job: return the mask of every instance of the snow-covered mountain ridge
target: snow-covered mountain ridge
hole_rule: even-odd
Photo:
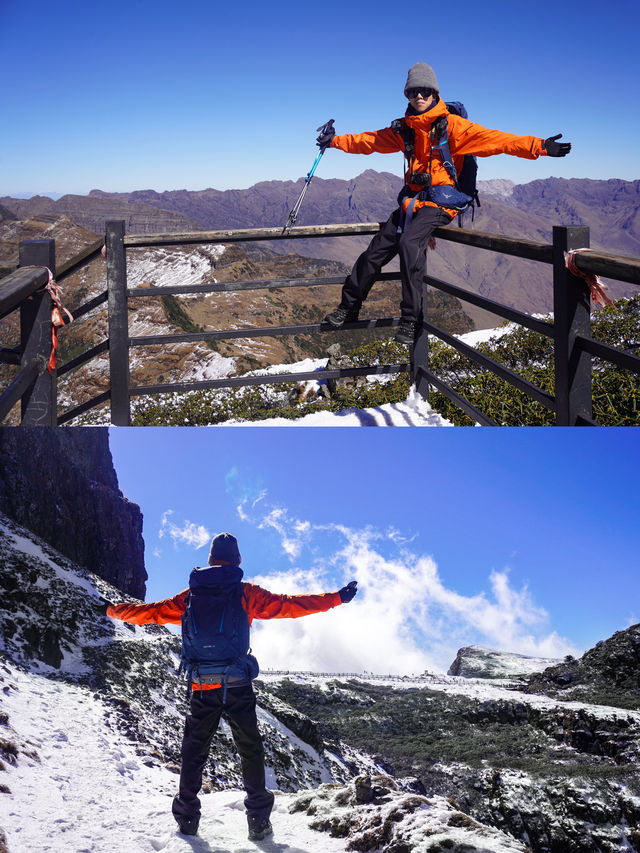
[[[275,837],[263,849],[290,851],[364,850],[403,853],[414,851],[565,851],[569,853],[639,849],[640,797],[637,762],[640,745],[640,712],[524,692],[529,683],[428,674],[416,679],[386,679],[365,674],[355,677],[265,673],[257,680],[260,725],[265,737],[269,784],[278,790],[274,817]],[[186,706],[184,682],[176,677],[179,639],[161,626],[136,627],[103,618],[100,601],[122,598],[112,585],[70,562],[16,523],[0,518],[0,629],[3,662],[0,669],[0,796],[7,849],[12,853],[31,851],[194,850],[204,853],[253,849],[245,842],[238,764],[226,726],[216,738],[206,776],[201,837],[188,840],[176,834],[169,806],[176,787],[181,729]]]

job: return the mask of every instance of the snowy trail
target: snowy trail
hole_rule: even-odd
[[[287,811],[293,795],[277,793],[273,816],[274,836],[259,843],[248,842],[242,790],[225,791],[202,796],[203,813],[198,837],[185,837],[178,833],[171,812],[171,801],[177,789],[178,776],[161,766],[146,767],[133,744],[107,724],[104,707],[88,690],[12,669],[11,681],[18,689],[2,695],[2,707],[9,715],[10,724],[24,748],[35,751],[38,757],[29,758],[22,751],[17,766],[8,768],[7,779],[11,794],[2,794],[0,824],[6,832],[10,853],[113,853],[119,851],[182,853],[241,853],[259,850],[275,853],[336,853],[345,849],[345,842],[311,830],[300,814],[292,815]]]

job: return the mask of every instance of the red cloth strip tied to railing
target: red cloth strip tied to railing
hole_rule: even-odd
[[[51,297],[52,303],[51,315],[52,337],[52,347],[47,367],[50,374],[56,369],[56,353],[58,346],[57,329],[63,327],[67,324],[63,318],[63,313],[68,317],[68,323],[73,322],[73,315],[62,305],[59,288],[50,269],[46,267],[48,275],[48,281],[44,288],[39,292],[47,291]],[[23,268],[41,269],[41,267],[33,266]]]
[[[583,278],[589,285],[591,298],[595,304],[604,307],[615,304],[607,294],[608,288],[597,275],[583,272],[576,266],[575,257],[578,253],[590,252],[588,248],[583,248],[564,253],[566,267],[572,275]]]

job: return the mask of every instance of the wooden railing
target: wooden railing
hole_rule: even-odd
[[[109,353],[109,389],[63,413],[56,414],[56,376],[51,377],[53,391],[36,392],[39,381],[49,389],[49,380],[43,380],[42,363],[27,344],[0,359],[23,365],[20,375],[0,397],[0,418],[4,418],[18,397],[23,399],[23,423],[67,423],[108,401],[113,425],[129,425],[132,397],[206,389],[409,372],[418,392],[427,399],[430,386],[438,389],[478,423],[494,426],[494,422],[432,372],[429,365],[429,334],[437,337],[481,366],[489,370],[555,413],[556,425],[592,425],[591,358],[598,357],[640,375],[640,357],[594,340],[590,335],[590,290],[582,278],[571,275],[565,267],[564,252],[589,246],[589,229],[581,227],[554,227],[552,245],[453,228],[440,228],[435,231],[437,238],[538,262],[552,267],[554,321],[550,323],[427,275],[424,282],[423,307],[426,303],[426,289],[428,285],[552,339],[554,344],[555,394],[540,389],[521,376],[434,325],[423,310],[408,363],[281,374],[267,374],[200,381],[135,386],[130,383],[130,348],[191,342],[342,331],[323,323],[133,337],[129,333],[128,298],[153,298],[173,294],[225,292],[342,284],[344,276],[136,288],[127,287],[127,251],[133,248],[214,244],[282,239],[281,228],[269,228],[136,236],[125,234],[124,221],[106,223],[107,290],[73,312],[78,317],[107,301],[109,324],[108,338],[59,367],[57,376],[66,374],[105,352]],[[640,260],[595,252],[577,255],[578,270],[640,285]],[[25,294],[42,286],[42,274],[30,269],[25,291],[20,289],[26,271],[20,269],[0,282],[0,318],[24,303]],[[372,235],[381,228],[379,222],[292,228],[285,239]],[[343,330],[395,327],[399,321],[398,316],[345,323]],[[56,273],[58,281],[100,253],[101,240]],[[34,243],[25,242],[21,248],[20,265],[34,265]],[[398,280],[398,273],[382,273],[379,280]],[[35,421],[34,400],[43,398]],[[50,246],[49,262],[55,250]]]

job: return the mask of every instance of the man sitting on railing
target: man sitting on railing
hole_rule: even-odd
[[[250,625],[254,619],[293,618],[326,611],[354,599],[358,582],[353,581],[338,592],[306,595],[284,595],[272,593],[256,585],[242,581],[241,558],[236,538],[227,532],[213,538],[207,567],[192,570],[188,588],[169,599],[155,603],[104,605],[106,616],[135,624],[182,624],[182,668],[186,670],[191,697],[190,712],[186,718],[181,751],[181,769],[178,795],[174,798],[172,810],[181,834],[196,835],[200,819],[200,801],[198,797],[211,743],[222,715],[228,721],[240,757],[246,796],[244,802],[247,813],[250,840],[261,840],[272,832],[270,817],[275,795],[265,787],[264,749],[257,723],[256,700],[251,683],[258,673],[258,663],[249,652]]]
[[[433,69],[427,63],[417,63],[409,70],[404,92],[410,103],[403,118],[382,130],[357,134],[336,135],[333,129],[318,136],[319,147],[338,148],[346,152],[359,154],[404,152],[406,158],[405,185],[398,198],[399,205],[355,264],[343,287],[340,305],[324,319],[335,328],[358,319],[360,309],[381,270],[395,255],[399,255],[402,286],[401,319],[395,340],[404,344],[413,344],[421,309],[422,284],[426,269],[426,249],[435,229],[450,223],[455,216],[473,202],[473,198],[462,191],[458,179],[465,164],[465,156],[487,156],[503,153],[534,160],[540,156],[565,157],[571,149],[571,144],[557,142],[562,134],[545,139],[532,136],[520,136],[486,128],[452,112],[440,97],[438,83]]]

